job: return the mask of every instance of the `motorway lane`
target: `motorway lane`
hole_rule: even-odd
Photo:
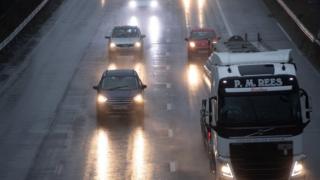
[[[1,106],[0,117],[3,122],[0,126],[1,140],[0,179],[148,179],[210,179],[208,160],[201,141],[198,117],[200,100],[208,95],[208,86],[201,72],[201,64],[187,64],[184,38],[189,28],[196,26],[208,26],[216,28],[225,40],[230,34],[242,33],[248,30],[253,33],[264,30],[263,35],[267,34],[268,43],[276,47],[293,47],[276,25],[275,21],[266,17],[268,13],[261,1],[250,0],[248,7],[248,0],[230,1],[208,1],[203,0],[161,1],[158,11],[143,10],[139,11],[127,10],[126,1],[112,0],[89,1],[67,0],[56,14],[57,20],[54,26],[45,33],[39,44],[28,57],[31,61],[28,69],[23,75],[0,101]],[[145,119],[138,119],[132,116],[113,116],[104,124],[96,126],[95,101],[95,93],[91,88],[99,79],[105,68],[131,67],[136,69],[148,86],[146,93]],[[134,63],[131,56],[122,56],[112,62],[108,59],[106,42],[103,38],[111,29],[113,25],[138,24],[147,35],[145,47],[145,59]],[[313,85],[320,76],[295,50],[294,55],[302,68],[301,83],[305,85],[313,98],[317,98],[317,87]],[[312,157],[309,162],[312,169],[319,158],[313,144],[307,141],[306,150]],[[319,137],[317,121],[311,124],[310,137]],[[313,170],[313,180],[320,176]],[[249,23],[247,18],[253,17]],[[320,116],[316,113],[314,117]]]
[[[312,121],[306,129],[304,139],[304,149],[307,156],[307,167],[310,179],[320,179],[320,174],[318,166],[320,159],[319,151],[320,147],[316,140],[320,138],[320,124],[318,120],[320,117],[319,105],[320,107],[320,95],[319,97],[320,87],[319,82],[320,76],[319,72],[313,67],[306,57],[303,56],[296,46],[287,35],[286,33],[272,16],[262,1],[252,0],[240,0],[236,1],[230,0],[217,0],[210,5],[212,9],[216,9],[220,6],[223,11],[224,20],[225,27],[230,26],[230,34],[240,34],[249,33],[249,40],[255,40],[257,32],[261,33],[263,39],[270,47],[277,49],[282,49],[289,48],[293,49],[292,56],[294,61],[297,65],[297,75],[299,80],[300,86],[306,90],[311,98],[313,106]]]
[[[8,135],[12,134],[6,130],[4,140],[12,142],[10,146],[3,143],[7,150],[4,154],[9,155],[4,160],[8,162],[15,161],[14,165],[3,163],[4,168],[15,173],[7,174],[3,168],[2,179],[35,179],[206,179],[210,178],[208,162],[202,143],[198,118],[200,99],[206,96],[207,90],[201,79],[199,66],[187,64],[184,38],[186,34],[185,21],[182,4],[178,1],[162,1],[158,11],[150,11],[146,9],[139,12],[128,10],[125,1],[113,0],[96,2],[68,0],[56,14],[59,18],[49,34],[42,39],[41,43],[32,53],[32,63],[25,74],[30,76],[22,77],[8,92],[8,98],[13,96],[17,99],[17,103],[12,103],[11,110],[16,116],[2,112],[0,117],[7,117],[9,127],[21,129],[14,140]],[[97,82],[105,68],[135,68],[149,87],[146,91],[146,114],[143,120],[130,116],[111,116],[106,123],[96,126],[95,103],[95,92],[90,88]],[[131,56],[122,56],[111,62],[107,54],[107,45],[104,36],[111,30],[112,26],[121,24],[138,24],[147,35],[145,47],[145,60],[133,62]],[[38,136],[33,135],[24,145],[19,144],[24,138],[29,136],[29,126]],[[88,12],[87,18],[77,18],[77,14],[83,11]],[[39,120],[25,114],[37,114],[41,112],[42,116]],[[28,126],[18,126],[24,116],[28,122]],[[34,83],[28,91],[23,91],[24,85],[30,83]],[[28,152],[22,151],[26,146],[33,146]],[[19,109],[29,108],[27,112],[19,113]],[[95,13],[89,14],[90,8],[96,9]],[[8,101],[3,100],[3,107],[8,106]],[[26,100],[20,99],[20,96],[27,96]],[[18,97],[14,92],[20,90]],[[87,27],[82,31],[78,32],[82,27]],[[48,111],[37,111],[42,108]],[[80,43],[76,38],[82,39]]]

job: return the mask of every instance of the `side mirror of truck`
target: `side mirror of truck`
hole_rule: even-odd
[[[305,108],[305,116],[307,120],[307,121],[302,124],[304,124],[304,128],[310,123],[311,119],[311,115],[312,109],[311,102],[310,102],[311,100],[308,95],[306,91],[304,89],[300,89],[299,91],[300,93],[300,97],[304,98],[305,100],[305,104],[304,102]]]

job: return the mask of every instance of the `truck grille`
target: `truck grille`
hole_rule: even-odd
[[[292,163],[292,152],[293,154],[292,146],[292,142],[269,142],[267,143],[238,143],[230,144],[230,151],[231,161],[234,173],[237,180],[287,180],[290,174],[291,167]]]

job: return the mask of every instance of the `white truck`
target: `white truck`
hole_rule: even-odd
[[[249,52],[214,52],[209,58],[205,66],[208,76],[210,76],[212,85],[210,98],[202,100],[201,117],[201,126],[204,143],[208,150],[210,161],[211,169],[214,174],[216,179],[239,180],[288,180],[305,179],[306,174],[305,169],[304,160],[306,156],[303,153],[303,131],[310,121],[311,108],[309,104],[309,97],[305,90],[300,89],[296,75],[296,67],[291,61],[290,50],[285,50],[281,50],[261,52],[257,51]]]

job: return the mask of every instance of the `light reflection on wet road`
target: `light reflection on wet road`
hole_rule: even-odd
[[[2,121],[0,129],[2,135],[0,154],[6,155],[1,157],[0,166],[0,179],[59,180],[82,179],[86,180],[127,179],[212,179],[209,170],[209,162],[201,140],[199,117],[200,100],[208,95],[208,91],[211,87],[210,81],[203,73],[203,57],[194,58],[188,63],[185,38],[192,27],[212,27],[212,23],[219,25],[215,27],[222,36],[226,30],[216,10],[210,14],[216,21],[207,22],[209,4],[214,7],[216,1],[202,0],[159,0],[159,7],[152,9],[146,7],[130,9],[127,0],[101,0],[97,1],[77,0],[67,0],[55,16],[59,17],[49,30],[43,30],[47,33],[29,57],[32,61],[30,68],[10,90],[9,94],[0,100]],[[139,119],[133,114],[112,115],[102,124],[97,123],[95,102],[96,94],[91,87],[99,81],[102,73],[105,69],[118,69],[121,68],[131,68],[136,70],[144,83],[148,85],[145,94],[145,116]],[[104,37],[109,34],[114,25],[138,25],[147,37],[144,41],[144,59],[134,59],[132,55],[120,55],[111,60],[108,55],[108,44]],[[230,1],[223,1],[230,5]]]

